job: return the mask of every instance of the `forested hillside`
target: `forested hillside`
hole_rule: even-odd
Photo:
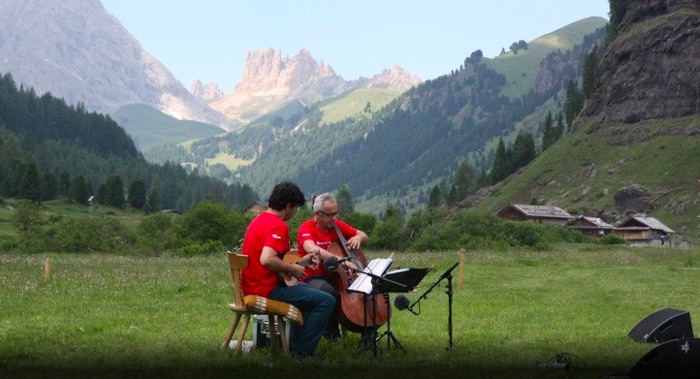
[[[524,95],[515,97],[507,75],[492,68],[498,66],[482,56],[480,51],[473,52],[457,70],[411,89],[385,107],[372,113],[371,119],[350,119],[328,126],[315,126],[312,116],[299,127],[275,128],[270,131],[275,136],[273,144],[250,146],[257,155],[254,164],[239,169],[240,178],[259,188],[267,188],[279,177],[293,178],[309,191],[334,190],[346,184],[356,197],[366,199],[385,195],[408,208],[416,208],[426,203],[430,187],[443,180],[450,181],[461,162],[467,161],[478,174],[491,169],[498,138],[506,138],[506,146],[510,147],[519,131],[518,124],[536,112],[544,112],[543,104],[554,101],[554,110],[563,113],[564,99],[555,97],[563,93],[569,81],[580,77],[586,53],[604,40],[605,28],[598,28],[596,33],[586,37],[579,33],[577,39],[566,33],[568,27],[553,36],[533,41],[533,52],[524,45],[518,52],[499,59],[508,59],[510,65],[538,75],[529,78],[530,88]],[[549,40],[553,38],[567,41],[568,51],[552,48]],[[425,196],[408,201],[404,198],[409,192],[422,192]],[[535,126],[531,138],[540,138],[542,131]],[[593,31],[592,25],[602,26],[597,19],[587,27]],[[527,62],[535,68],[519,67]],[[577,24],[571,27],[583,29]]]
[[[650,215],[660,220],[681,236],[696,239],[700,236],[700,203],[698,199],[698,173],[700,169],[700,111],[696,80],[700,74],[700,3],[694,0],[665,1],[653,0],[642,2],[611,1],[611,18],[606,44],[595,54],[589,54],[586,61],[593,61],[594,75],[585,75],[581,86],[580,115],[576,113],[567,135],[523,169],[494,186],[485,189],[467,204],[478,210],[493,212],[510,203],[549,204],[562,207],[571,213],[598,217],[611,224],[633,215]]]
[[[4,198],[21,198],[39,202],[61,197],[87,205],[92,195],[95,202],[123,207],[128,204],[134,208],[185,210],[207,196],[231,205],[245,207],[259,198],[249,186],[240,184],[227,184],[220,180],[187,172],[177,164],[156,165],[148,163],[138,152],[133,142],[121,127],[107,116],[92,112],[86,112],[82,105],[68,106],[65,101],[46,94],[38,97],[32,88],[17,87],[10,73],[0,77],[0,195]]]
[[[518,169],[510,164],[492,178],[486,177],[499,155],[499,141],[503,144],[503,154],[510,155],[517,140],[525,141],[531,161],[544,131],[546,115],[554,122],[562,120],[566,104],[563,95],[572,79],[574,86],[582,74],[586,54],[605,41],[605,19],[589,17],[528,43],[524,41],[515,42],[510,51],[494,59],[485,58],[479,49],[472,53],[452,72],[414,87],[382,107],[368,101],[363,112],[327,123],[326,110],[321,104],[311,107],[293,107],[252,124],[237,132],[196,141],[186,146],[162,147],[157,155],[171,157],[171,161],[188,162],[191,168],[207,163],[211,174],[229,180],[235,178],[248,183],[259,192],[265,193],[280,179],[296,180],[306,192],[334,191],[346,185],[364,210],[375,212],[362,205],[380,198],[382,210],[388,201],[405,210],[419,209],[427,204],[431,189],[437,185],[448,186],[461,164],[465,163],[482,185],[497,181]],[[470,189],[478,188],[474,183]]]

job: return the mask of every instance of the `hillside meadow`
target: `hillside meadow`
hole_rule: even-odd
[[[302,361],[270,354],[269,349],[257,349],[233,359],[230,351],[219,348],[232,318],[227,306],[232,296],[225,253],[191,257],[142,257],[99,253],[79,254],[32,254],[2,253],[0,261],[0,378],[36,377],[239,377],[256,378],[279,377],[304,378],[314,374],[326,377],[390,377],[567,378],[605,378],[629,371],[641,356],[656,345],[633,342],[626,334],[643,318],[663,308],[675,308],[698,314],[697,289],[700,278],[700,250],[694,248],[685,250],[574,244],[556,246],[547,251],[485,251],[407,252],[365,251],[368,258],[393,256],[392,268],[433,267],[414,293],[406,294],[418,315],[394,309],[389,326],[405,352],[381,338],[377,357],[370,351],[359,349],[360,335],[350,333],[337,344],[322,340],[315,357]],[[572,363],[568,369],[539,368],[539,364],[550,360],[561,353]],[[449,307],[448,284],[452,284],[452,340],[449,335]],[[450,278],[442,275],[457,262]],[[380,335],[388,329],[386,324],[379,329]]]

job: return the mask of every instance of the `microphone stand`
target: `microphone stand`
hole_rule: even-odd
[[[448,328],[449,344],[446,350],[453,350],[453,313],[452,308],[453,298],[452,271],[458,266],[459,262],[457,262],[442,274],[438,280],[434,283],[415,301],[407,307],[411,312],[417,315],[420,313],[420,308],[418,312],[413,311],[413,307],[417,305],[421,300],[426,299],[428,294],[444,279],[447,279],[447,288],[446,293],[448,296]]]

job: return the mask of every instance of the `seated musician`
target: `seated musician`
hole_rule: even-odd
[[[282,258],[290,249],[290,241],[289,230],[286,221],[292,218],[297,208],[305,203],[304,195],[295,183],[283,182],[275,186],[268,200],[269,208],[257,216],[249,225],[246,231],[242,247],[242,253],[249,256],[249,264],[242,272],[242,288],[245,295],[257,295],[292,304],[302,311],[304,322],[302,326],[293,325],[290,344],[290,349],[295,356],[304,357],[312,355],[335,309],[335,298],[324,292],[302,283],[294,286],[282,285],[279,274],[286,273],[300,279],[305,276],[304,268],[300,265],[287,263]],[[317,256],[309,255],[302,264],[308,264],[312,261],[318,262]]]
[[[319,254],[321,261],[331,257],[338,257],[328,250],[332,243],[339,244],[339,238],[334,228],[335,223],[346,240],[348,248],[352,250],[359,249],[369,238],[366,233],[349,225],[338,218],[338,203],[331,193],[324,193],[313,198],[313,205],[314,217],[301,224],[298,233],[298,245],[299,255],[303,257],[308,254]],[[306,267],[306,277],[301,280],[305,282],[311,287],[319,289],[332,295],[338,300],[338,293],[335,287],[329,280],[329,273],[324,269],[323,264],[319,264],[316,268]],[[323,336],[331,340],[339,338],[339,325],[337,317],[331,317]]]

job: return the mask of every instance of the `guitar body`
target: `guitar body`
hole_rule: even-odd
[[[296,264],[302,260],[302,258],[299,254],[297,250],[290,250],[283,256],[283,261],[290,264]],[[289,274],[280,274],[284,280],[285,284],[289,287],[296,285],[298,283],[298,279],[293,276]]]
[[[340,297],[339,306],[337,309],[337,316],[339,321],[344,328],[352,332],[361,333],[371,328],[380,326],[387,322],[391,315],[391,309],[384,296],[378,293],[367,295],[361,292],[349,291],[347,290],[357,278],[359,274],[353,270],[347,269],[341,265],[330,277],[331,282],[335,287]],[[366,265],[366,259],[361,249],[350,253],[357,257],[351,261],[358,270],[362,270]],[[329,251],[340,258],[347,258],[343,248],[334,242],[329,247]]]

